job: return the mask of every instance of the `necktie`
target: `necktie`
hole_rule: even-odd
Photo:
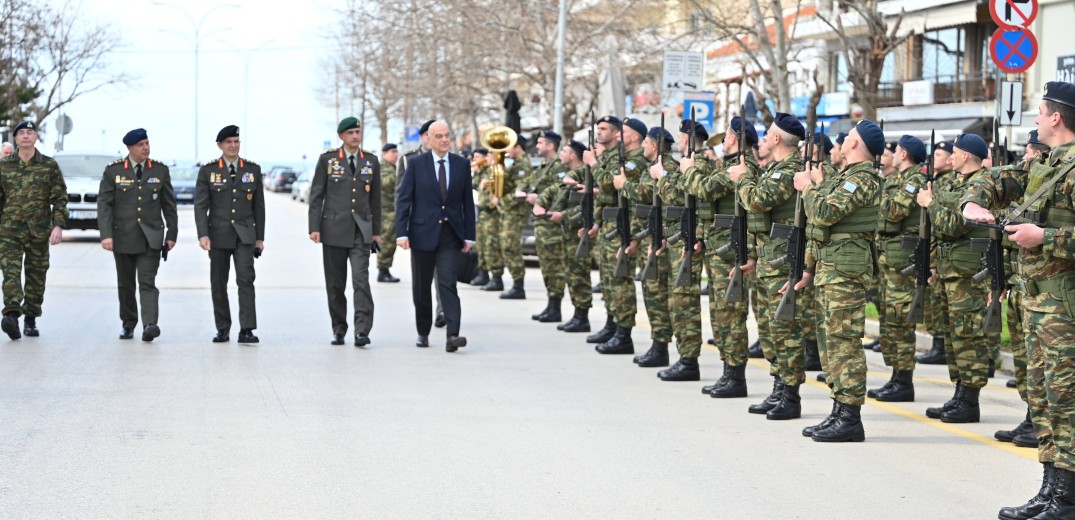
[[[235,181],[236,176],[236,172],[234,164],[230,164],[229,167],[230,177],[233,184]]]
[[[354,155],[350,155],[349,159],[350,171],[350,172],[353,176],[355,172],[355,162]]]
[[[445,160],[440,158],[439,162],[438,173],[438,177],[439,189],[442,199],[446,198],[447,194],[447,185],[445,165],[444,166]]]
[[[140,164],[136,165],[136,176],[139,181],[142,179],[142,167]]]

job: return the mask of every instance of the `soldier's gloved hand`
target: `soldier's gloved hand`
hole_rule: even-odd
[[[201,237],[199,240],[199,244],[202,249],[206,251],[210,251],[211,249],[211,242],[209,238],[207,237]]]

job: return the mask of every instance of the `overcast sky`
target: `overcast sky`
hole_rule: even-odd
[[[183,11],[197,22],[211,10],[228,1],[186,0],[174,3],[179,9],[141,0],[124,1],[83,0],[83,18],[111,22],[122,32],[126,45],[112,60],[112,66],[138,77],[137,82],[87,94],[66,107],[74,129],[65,139],[65,151],[91,151],[126,152],[120,139],[129,129],[145,127],[149,135],[153,156],[161,160],[202,161],[220,156],[214,141],[217,131],[227,124],[240,125],[243,156],[265,165],[281,162],[302,164],[304,154],[309,165],[325,148],[326,140],[335,147],[337,113],[333,97],[319,98],[318,85],[327,81],[331,87],[333,74],[321,71],[326,56],[333,52],[329,38],[344,22],[334,15],[336,0],[236,0],[210,13],[201,28],[200,89],[197,158],[195,154],[195,91],[193,41],[194,27]],[[42,150],[52,154],[56,135],[53,131],[43,137]],[[379,148],[377,131],[366,131],[367,148]],[[348,102],[338,116],[347,116],[352,108]],[[244,72],[248,69],[249,85],[244,85]],[[46,124],[55,129],[55,115]]]

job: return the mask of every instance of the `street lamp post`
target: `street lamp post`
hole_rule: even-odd
[[[199,161],[199,111],[200,63],[199,59],[202,34],[202,27],[209,16],[214,12],[224,8],[239,8],[239,4],[220,4],[205,12],[200,19],[196,21],[187,10],[176,4],[159,1],[152,1],[154,5],[175,9],[184,15],[191,24],[194,31],[193,45],[194,61],[194,155],[194,161]]]

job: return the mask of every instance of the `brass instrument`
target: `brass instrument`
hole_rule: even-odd
[[[506,172],[504,164],[505,154],[515,146],[518,138],[514,130],[506,126],[494,126],[482,134],[480,141],[483,147],[487,148],[492,156],[491,160],[487,159],[491,180],[489,187],[491,194],[499,199],[503,198]]]

